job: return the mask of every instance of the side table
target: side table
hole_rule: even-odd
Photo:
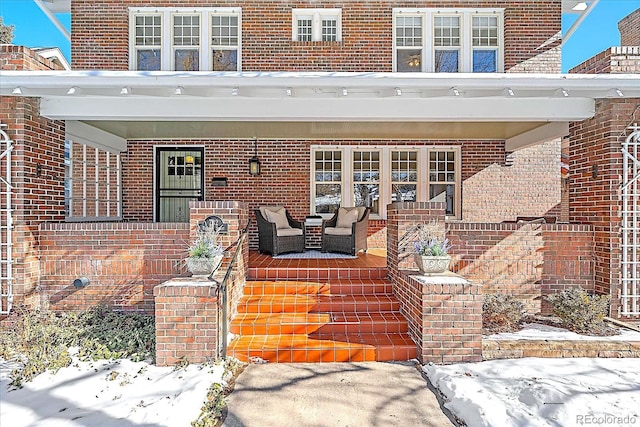
[[[322,219],[320,218],[307,218],[304,223],[305,231],[305,249],[321,249]]]

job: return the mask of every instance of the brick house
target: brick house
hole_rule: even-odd
[[[366,205],[372,208],[368,237],[369,247],[387,249],[390,275],[401,282],[406,267],[396,254],[401,211],[436,212],[445,222],[454,245],[453,271],[481,287],[481,291],[517,294],[532,312],[546,311],[541,296],[575,285],[612,296],[612,317],[635,318],[640,314],[640,282],[637,222],[637,153],[621,150],[626,138],[637,151],[637,123],[640,100],[638,10],[619,23],[624,47],[608,49],[565,75],[561,75],[561,15],[580,2],[555,0],[287,2],[197,1],[176,2],[120,0],[100,3],[72,0],[72,72],[51,72],[55,67],[28,49],[2,45],[0,122],[13,146],[0,171],[12,185],[3,187],[3,260],[3,311],[10,301],[72,310],[104,302],[116,308],[154,311],[154,287],[175,276],[195,218],[205,218],[199,209],[222,216],[236,211],[236,232],[260,205],[285,205],[296,219],[311,215],[329,216],[339,206]],[[78,291],[70,283],[85,275],[93,285]],[[260,159],[260,175],[248,174],[249,158]],[[258,249],[257,232],[251,225],[247,250]],[[242,260],[250,268],[248,250]]]

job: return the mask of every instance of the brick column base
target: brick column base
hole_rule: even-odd
[[[218,355],[218,299],[215,293],[217,288],[211,282],[205,279],[194,279],[189,277],[170,280],[154,287],[155,305],[156,353],[156,366],[167,366],[174,365],[184,358],[190,363],[200,363],[215,359]]]
[[[422,223],[428,224],[435,219],[444,229],[445,224],[444,203],[406,202],[388,205],[387,248],[387,267],[393,287],[393,291],[400,303],[400,310],[409,322],[409,334],[416,343],[421,361],[442,364],[482,361],[482,286],[468,281],[459,275],[449,272],[437,275],[418,275],[411,260],[403,250],[407,242],[401,242],[403,236],[412,226]]]

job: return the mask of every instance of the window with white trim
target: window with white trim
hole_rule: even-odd
[[[327,214],[335,212],[340,207],[342,198],[342,150],[319,150],[314,152],[314,161],[312,167],[314,171],[314,186],[313,190],[314,198],[314,212],[317,214]]]
[[[293,9],[292,14],[292,40],[300,42],[325,41],[341,41],[341,9]]]
[[[241,67],[240,55],[241,49],[241,8],[166,8],[142,7],[140,8],[130,8],[130,69],[150,71],[163,70],[188,71],[208,70],[219,71],[239,71]]]
[[[424,201],[444,202],[446,207],[446,215],[451,218],[460,218],[461,194],[461,180],[460,176],[461,160],[459,147],[425,146],[392,147],[384,146],[371,146],[365,147],[340,146],[334,147],[318,146],[312,148],[312,170],[311,209],[312,213],[329,217],[341,206],[362,206],[371,207],[372,218],[386,218],[386,205],[393,202]]]
[[[397,8],[393,10],[394,29],[393,27],[394,71],[401,72],[482,72],[487,73],[504,72],[503,58],[504,54],[503,41],[504,9],[437,9]]]

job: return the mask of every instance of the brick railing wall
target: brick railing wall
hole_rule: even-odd
[[[236,248],[239,253],[226,285],[228,313],[226,321],[230,322],[237,312],[237,303],[242,296],[247,274],[249,242],[245,239],[241,247],[231,247],[226,254],[222,267],[216,273],[213,280],[184,278],[172,279],[154,288],[156,324],[156,363],[161,366],[172,365],[184,358],[191,363],[200,363],[215,359],[221,350],[220,343],[224,299],[220,288]],[[220,235],[222,243],[227,247],[233,245],[239,238],[249,218],[246,204],[232,201],[211,201],[207,202],[190,202],[190,231],[193,238],[196,234],[197,225],[213,214],[218,217],[228,226],[228,233]]]
[[[154,313],[153,287],[181,273],[180,262],[185,256],[185,250],[189,237],[189,225],[174,223],[45,223],[40,226],[40,262],[42,271],[39,291],[44,304],[55,310],[80,310],[102,303],[119,310],[135,310]],[[73,280],[83,276],[92,282],[87,288],[74,289]]]
[[[447,273],[430,277],[417,275],[417,271],[409,269],[414,267],[412,258],[405,258],[403,236],[416,224],[437,221],[433,228],[439,228],[444,232],[445,224],[445,203],[405,202],[391,204],[388,208],[387,243],[387,267],[394,292],[400,303],[401,311],[409,322],[409,334],[416,343],[421,361],[439,363],[476,362],[482,360],[482,286],[472,283],[453,273]]]
[[[43,57],[31,49],[24,46],[4,44],[0,44],[0,69],[5,70],[25,70],[36,71],[59,70],[63,70],[64,68],[58,65],[53,61]]]
[[[588,225],[523,223],[484,224],[480,223],[447,223],[447,235],[453,244],[451,270],[472,281],[483,285],[484,293],[500,293],[514,295],[524,302],[527,310],[532,313],[549,313],[549,308],[542,296],[572,287],[580,286],[590,291],[594,291],[594,271],[595,267],[594,244],[594,229]]]

